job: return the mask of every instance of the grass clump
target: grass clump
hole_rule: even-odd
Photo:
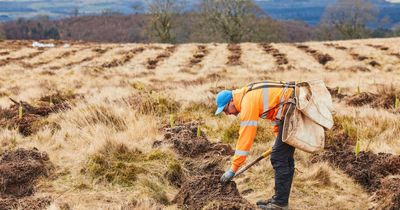
[[[182,173],[181,167],[175,157],[172,153],[160,150],[153,150],[148,153],[144,153],[137,149],[130,149],[125,144],[115,143],[108,141],[99,151],[89,157],[86,166],[86,172],[94,179],[107,183],[120,185],[126,187],[133,187],[137,181],[142,181],[138,179],[140,174],[146,174],[146,176],[154,176],[158,180],[163,180],[168,181],[168,176],[166,177],[165,175],[177,176]]]
[[[126,145],[122,144],[116,144],[109,141],[108,140],[101,150],[89,157],[89,159],[86,165],[87,172],[94,178],[114,184],[118,184],[124,186],[132,186],[137,179],[137,175],[146,171],[145,169],[141,167],[138,163],[139,161],[143,160],[144,156],[140,150],[134,149],[129,149]]]
[[[103,124],[109,127],[113,127],[117,130],[119,131],[123,131],[127,129],[127,126],[123,117],[121,116],[113,110],[108,107],[103,106],[99,105],[100,106],[89,106],[87,110],[84,111],[88,114],[87,115],[84,122],[91,125],[98,124]],[[78,123],[78,125],[82,126],[80,122],[76,122]]]
[[[149,114],[158,115],[162,115],[169,114],[177,112],[180,107],[180,104],[165,95],[164,94],[153,91],[149,92],[143,92],[139,93],[135,96],[131,97],[128,102],[132,106],[140,112],[138,113],[149,115]]]

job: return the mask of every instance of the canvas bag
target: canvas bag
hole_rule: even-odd
[[[332,114],[333,108],[332,99],[330,93],[327,89],[324,82],[321,80],[312,80],[314,81],[302,82],[296,84],[296,108],[300,111],[305,115],[315,122],[328,129],[331,129],[333,125],[333,119]]]
[[[285,115],[282,134],[282,141],[294,147],[309,153],[313,153],[322,150],[325,144],[325,139],[324,128],[330,129],[333,125],[333,120],[331,112],[333,109],[330,93],[326,88],[324,83],[318,79],[317,81],[304,82],[296,84],[295,95],[296,104],[289,103]]]

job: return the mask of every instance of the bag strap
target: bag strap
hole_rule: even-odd
[[[258,82],[252,83],[247,86],[249,87],[248,89],[243,96],[240,102],[240,106],[242,103],[242,101],[245,95],[249,92],[253,90],[255,90],[265,88],[277,87],[278,88],[293,88],[295,93],[296,82],[286,82],[278,81],[280,82],[270,81],[264,81],[262,82]],[[279,107],[279,106],[283,106],[288,103],[294,103],[295,105],[295,99],[294,101],[291,97],[288,101],[278,103],[275,107],[268,109],[269,110],[263,112],[261,116],[266,116],[267,113]],[[254,88],[254,85],[258,84],[262,84],[263,83],[271,83],[269,84],[262,85]]]

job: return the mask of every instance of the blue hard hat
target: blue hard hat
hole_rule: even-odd
[[[219,92],[216,97],[217,111],[216,109],[215,115],[217,115],[221,113],[224,109],[226,105],[230,102],[233,96],[231,90],[224,90],[220,92]]]

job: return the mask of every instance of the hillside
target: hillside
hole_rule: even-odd
[[[163,44],[108,44],[55,41],[55,48],[34,48],[31,41],[0,41],[0,155],[0,174],[2,181],[0,207],[11,206],[22,208],[43,209],[50,205],[54,209],[181,209],[186,205],[192,209],[240,206],[251,207],[257,200],[270,197],[273,192],[273,170],[269,161],[263,161],[230,183],[229,195],[212,194],[221,188],[216,179],[229,164],[229,160],[236,141],[239,123],[235,117],[213,116],[215,94],[221,90],[241,87],[251,82],[265,80],[299,81],[323,79],[332,94],[335,110],[335,128],[326,133],[326,150],[314,155],[295,151],[296,169],[290,202],[290,209],[399,209],[400,143],[400,38],[328,42],[284,43],[259,44],[249,43],[230,45],[224,43],[167,45]],[[274,141],[269,122],[262,122],[248,160],[256,158]],[[353,149],[358,140],[362,152],[356,157]]]

